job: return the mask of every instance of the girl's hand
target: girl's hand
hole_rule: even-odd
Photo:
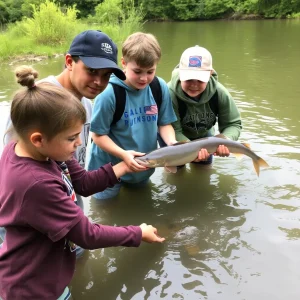
[[[207,149],[202,149],[198,152],[198,156],[194,161],[194,162],[205,161],[209,158],[210,154],[208,153]]]
[[[148,225],[145,223],[144,223],[140,225],[140,227],[142,231],[142,241],[149,243],[158,242],[158,243],[162,243],[165,239],[157,235],[157,229],[152,226],[153,225]]]
[[[141,156],[145,155],[145,153],[137,152],[132,150],[128,150],[127,152],[126,150],[122,156],[123,161],[125,162],[130,172],[139,172],[147,170],[148,168],[137,163],[134,159],[135,156]]]

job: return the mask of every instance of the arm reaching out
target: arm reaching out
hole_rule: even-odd
[[[138,164],[134,159],[135,156],[141,156],[145,154],[145,153],[138,152],[131,150],[127,150],[127,151],[123,149],[114,143],[112,139],[106,135],[99,135],[95,133],[92,133],[92,137],[95,144],[100,148],[110,154],[114,156],[118,157],[123,160],[126,165],[127,165],[129,172],[139,172],[147,170],[147,168]]]
[[[165,238],[160,237],[157,233],[157,229],[151,225],[148,225],[144,223],[140,225],[140,227],[142,231],[142,240],[145,242],[151,243],[156,242],[163,243],[161,242],[165,241]]]

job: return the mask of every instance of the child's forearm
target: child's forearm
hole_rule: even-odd
[[[97,224],[93,224],[89,221],[87,217],[83,217],[80,222],[79,222],[71,229],[67,235],[67,238],[78,245],[86,249],[93,249],[116,246],[138,247],[142,240],[142,232],[140,226],[131,226],[117,227]]]
[[[104,190],[109,187],[111,187],[118,182],[118,178],[123,175],[121,171],[125,172],[125,167],[121,168],[123,166],[118,167],[116,172],[115,167],[123,163],[113,166],[109,163],[102,166],[96,170],[91,171],[87,171],[80,166],[76,159],[71,160],[66,162],[72,179],[72,182],[75,192],[83,196],[88,196],[93,194]]]
[[[125,162],[121,162],[117,164],[112,167],[115,174],[117,178],[119,178],[129,172],[131,172],[131,170],[130,170]]]
[[[167,145],[171,145],[177,142],[175,135],[175,132],[173,126],[170,124],[167,125],[159,126],[159,131],[160,135],[164,141]]]

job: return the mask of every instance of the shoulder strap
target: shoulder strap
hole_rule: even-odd
[[[218,110],[219,112],[218,105],[218,94],[217,89],[216,91],[212,97],[209,101],[209,105],[212,111],[215,115],[216,116],[218,116]]]
[[[113,118],[112,124],[116,124],[121,118],[123,113],[124,113],[126,101],[126,92],[124,88],[124,87],[118,85],[113,83],[110,84],[112,84],[115,96],[116,103],[115,112]],[[159,80],[156,75],[153,80],[149,85],[155,101],[159,110],[161,106],[162,100],[162,92]]]
[[[120,119],[125,109],[126,97],[126,92],[124,88],[116,84],[111,83],[114,91],[116,103],[115,112],[113,118],[112,124],[116,124]]]
[[[156,75],[152,81],[149,86],[150,86],[153,96],[158,108],[158,112],[161,106],[162,100],[162,91],[159,80]]]

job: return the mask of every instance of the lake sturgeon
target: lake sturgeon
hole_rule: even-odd
[[[211,154],[215,153],[219,145],[223,145],[227,147],[231,153],[236,156],[245,155],[251,158],[256,172],[259,177],[260,167],[268,167],[268,163],[251,150],[248,144],[244,143],[241,143],[224,138],[220,136],[215,136],[213,137],[208,137],[186,142],[181,142],[173,145],[160,148],[150,152],[143,156],[135,157],[135,159],[139,164],[149,168],[161,167],[165,167],[169,172],[176,173],[177,169],[176,167],[194,161],[198,157],[198,153],[202,148],[206,149]]]

